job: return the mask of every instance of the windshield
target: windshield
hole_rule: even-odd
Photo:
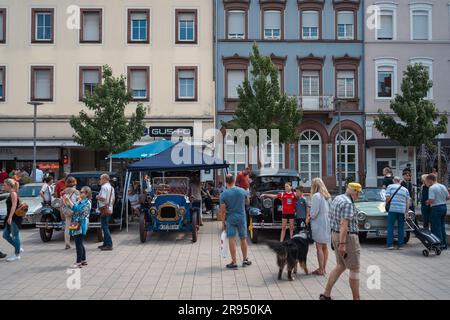
[[[19,191],[19,197],[38,197],[40,193],[41,187],[37,186],[23,186]]]
[[[385,201],[384,191],[383,189],[379,189],[373,188],[375,189],[363,189],[357,201],[358,202],[380,202]]]
[[[289,176],[266,176],[262,177],[258,177],[256,178],[253,186],[255,191],[281,190],[284,190],[284,186],[286,182],[290,182],[292,183],[294,187],[299,184],[298,183],[298,179],[297,177]]]

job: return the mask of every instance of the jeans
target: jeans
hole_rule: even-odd
[[[5,220],[5,225],[3,234],[3,238],[13,246],[15,250],[15,254],[18,255],[20,254],[20,250],[21,246],[19,234],[19,228],[15,222],[13,221],[12,220],[11,225],[8,225]]]
[[[76,248],[76,252],[77,258],[76,263],[80,263],[84,261],[86,261],[86,251],[83,242],[83,235],[81,234],[77,235],[74,236],[74,237]]]
[[[421,208],[422,217],[423,221],[423,228],[425,229],[429,229],[430,224],[431,212],[431,207],[427,205],[422,205]]]
[[[110,217],[108,216],[102,216],[101,219],[101,227],[103,232],[103,236],[104,240],[103,245],[108,247],[112,247],[113,243],[112,242],[111,233],[109,227],[109,221]]]
[[[398,224],[398,245],[399,247],[403,246],[404,242],[404,213],[393,212],[389,212],[388,215],[387,237],[387,247],[392,247],[394,242],[394,227],[396,220]]]
[[[439,238],[444,246],[447,247],[447,239],[445,227],[445,219],[447,211],[447,206],[445,205],[439,205],[437,206],[433,206],[431,209],[431,232]]]

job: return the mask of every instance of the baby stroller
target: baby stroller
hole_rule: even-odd
[[[405,221],[408,226],[412,229],[415,235],[422,243],[426,249],[423,250],[422,253],[425,257],[429,256],[430,251],[434,251],[438,257],[441,253],[441,243],[440,239],[436,236],[429,230],[420,228],[413,220],[408,217]]]

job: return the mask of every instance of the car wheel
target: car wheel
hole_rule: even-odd
[[[366,241],[367,240],[368,232],[359,232],[358,237],[359,235],[359,241],[362,242]]]
[[[40,228],[40,231],[39,229],[41,239],[43,242],[47,242],[51,241],[53,233],[53,228]],[[53,216],[51,215],[46,215],[41,217],[41,222],[48,223],[54,222]]]
[[[251,242],[256,244],[258,241],[258,230],[253,228],[253,219],[250,215],[249,222],[249,228],[248,226],[250,238]]]
[[[140,241],[143,243],[145,243],[147,239],[147,233],[148,235],[147,227],[146,214],[142,214],[140,217],[139,229],[140,231]]]
[[[192,241],[193,243],[197,242],[198,234],[198,215],[196,211],[192,212],[191,222],[192,232]]]
[[[409,242],[411,233],[410,231],[407,231],[405,236],[404,239],[404,244],[407,244]]]

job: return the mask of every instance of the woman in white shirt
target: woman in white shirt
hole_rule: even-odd
[[[53,178],[50,176],[49,176],[44,179],[44,184],[41,189],[40,194],[44,204],[46,205],[50,205],[52,200],[52,195],[51,186],[53,182]]]
[[[323,181],[319,178],[312,179],[311,191],[312,197],[311,201],[310,218],[312,237],[316,244],[318,262],[319,268],[312,273],[316,275],[326,275],[326,265],[328,258],[328,250],[327,245],[331,240],[331,234],[328,214],[329,212],[329,201],[331,197]]]

